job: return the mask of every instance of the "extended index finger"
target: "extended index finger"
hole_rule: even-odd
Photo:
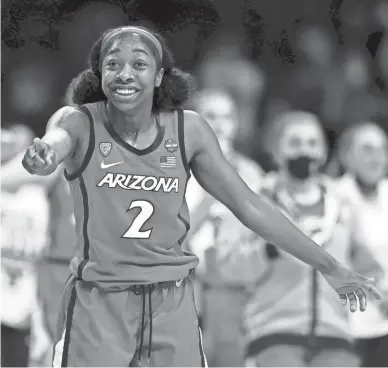
[[[374,299],[381,300],[382,300],[382,296],[381,294],[374,285],[366,284],[362,287],[364,288],[376,298]]]

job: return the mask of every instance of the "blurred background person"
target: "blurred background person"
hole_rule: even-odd
[[[358,358],[353,349],[348,317],[348,311],[341,306],[336,295],[325,281],[312,269],[291,258],[270,244],[263,244],[263,256],[268,262],[262,262],[267,268],[254,293],[248,302],[245,315],[245,324],[247,332],[247,366],[357,366]],[[317,116],[303,111],[290,111],[279,116],[273,124],[274,130],[270,144],[278,171],[267,174],[263,181],[260,191],[277,205],[311,238],[343,263],[349,264],[352,243],[350,235],[351,219],[348,204],[339,200],[331,180],[320,173],[320,168],[324,165],[327,158],[327,145],[323,131]]]
[[[365,122],[351,127],[344,132],[340,140],[339,157],[346,174],[339,179],[339,189],[340,195],[352,203],[356,221],[356,225],[353,230],[356,241],[366,246],[378,262],[384,273],[378,285],[388,296],[388,183],[386,176],[388,169],[388,140],[386,134],[379,126],[372,122]],[[381,302],[370,300],[367,311],[352,316],[352,325],[354,334],[358,339],[358,352],[362,360],[362,366],[367,367],[388,366],[388,306],[387,299]],[[367,260],[363,257],[357,260],[360,268],[368,268]]]
[[[1,194],[2,198],[1,211],[2,232],[1,241],[1,296],[2,300],[1,311],[1,366],[6,367],[25,367],[29,366],[30,359],[40,359],[44,351],[49,345],[49,341],[42,327],[42,316],[39,306],[37,295],[37,264],[48,241],[48,202],[45,192],[39,185],[27,184],[14,188],[4,187],[2,179]],[[27,127],[20,124],[1,129],[1,147],[2,177],[19,152],[25,150],[32,142],[33,132]]]
[[[23,152],[10,160],[8,164],[2,167],[2,191],[17,191],[24,187],[33,185],[38,186],[47,198],[49,214],[48,243],[42,252],[36,265],[37,271],[37,283],[38,305],[41,319],[36,321],[41,324],[36,326],[39,331],[43,331],[50,343],[45,347],[46,351],[40,353],[40,361],[34,361],[35,364],[51,365],[52,347],[51,343],[55,336],[64,285],[70,274],[69,265],[76,247],[75,230],[75,221],[73,211],[73,207],[68,184],[63,174],[63,169],[59,168],[56,172],[48,176],[30,175],[22,166],[21,161],[23,156]],[[40,203],[35,203],[38,207]]]
[[[191,214],[190,244],[193,250],[200,257],[200,263],[196,271],[196,303],[199,307],[199,311],[202,318],[204,333],[204,349],[210,366],[243,366],[242,314],[246,297],[246,277],[250,277],[248,268],[242,271],[235,268],[240,262],[237,255],[230,250],[240,247],[248,246],[257,236],[236,220],[233,214],[204,191],[192,177],[188,184],[186,197]],[[191,103],[191,108],[200,114],[209,124],[216,134],[223,152],[230,164],[234,166],[240,175],[253,190],[257,190],[260,182],[262,171],[258,165],[248,158],[237,152],[234,147],[234,141],[238,126],[238,112],[234,99],[226,92],[222,90],[211,89],[198,92]],[[254,271],[258,265],[253,266]]]
[[[234,139],[236,145],[240,151],[247,155],[251,155],[253,142],[252,137],[255,133],[257,128],[258,104],[265,87],[265,79],[262,71],[257,64],[251,61],[247,56],[247,46],[244,38],[227,29],[222,29],[214,34],[207,44],[207,48],[197,69],[197,73],[198,85],[200,89],[222,89],[226,91],[234,98],[237,110],[236,112],[239,123]]]

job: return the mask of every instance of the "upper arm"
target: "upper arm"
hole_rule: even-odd
[[[58,164],[70,157],[74,157],[85,139],[85,137],[88,137],[89,125],[88,118],[85,113],[76,108],[68,106],[65,106],[57,111],[49,120],[47,126],[46,133],[43,140],[51,146],[56,153]]]
[[[185,141],[187,157],[194,175],[199,184],[210,194],[226,206],[238,217],[244,212],[245,205],[254,194],[231,165],[225,158],[221,150],[217,139],[211,127],[196,113],[189,111],[185,111]]]

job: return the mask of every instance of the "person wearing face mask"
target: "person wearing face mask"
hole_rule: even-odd
[[[366,122],[349,127],[342,135],[339,146],[339,159],[346,172],[339,180],[339,193],[352,203],[357,225],[354,229],[354,238],[368,248],[380,265],[384,273],[380,278],[379,286],[388,297],[388,233],[386,229],[388,224],[388,181],[386,177],[388,170],[388,140],[384,131],[377,125],[371,122]],[[371,301],[368,306],[368,310],[361,314],[353,315],[352,324],[354,334],[358,339],[358,352],[362,360],[362,366],[367,367],[387,366],[388,362],[388,306],[387,297],[380,303]],[[358,262],[362,268],[368,268],[369,266],[364,258],[360,258]]]
[[[262,240],[262,257],[268,262],[262,262],[265,268],[259,271],[262,275],[247,304],[244,317],[247,343],[246,362],[247,366],[356,366],[358,362],[357,356],[354,352],[348,324],[348,314],[338,303],[338,298],[319,275],[311,268],[291,258],[282,251]],[[305,111],[289,111],[276,118],[272,126],[273,130],[272,153],[279,170],[264,177],[260,191],[279,207],[308,236],[334,256],[347,264],[352,264],[352,253],[358,254],[362,251],[365,259],[370,255],[353,246],[350,230],[352,221],[349,205],[344,201],[339,200],[332,180],[320,173],[320,169],[327,159],[327,146],[322,128],[316,116]]]
[[[230,211],[207,194],[193,178],[188,184],[186,197],[191,214],[190,246],[201,260],[196,270],[195,294],[197,307],[201,315],[204,329],[204,348],[210,366],[243,366],[243,337],[241,331],[243,306],[246,298],[246,280],[257,273],[258,263],[251,262],[248,266],[246,260],[250,254],[250,247],[257,236],[238,221]],[[192,100],[192,108],[204,117],[215,133],[223,153],[230,163],[235,167],[239,174],[252,189],[257,192],[262,174],[262,169],[255,163],[235,150],[233,144],[237,129],[237,110],[234,100],[225,92],[221,90],[207,89],[199,92]],[[245,267],[241,266],[241,262],[245,263]]]

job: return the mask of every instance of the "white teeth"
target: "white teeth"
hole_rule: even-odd
[[[115,89],[115,91],[117,94],[129,96],[130,95],[136,94],[134,93],[138,92],[134,89]]]

